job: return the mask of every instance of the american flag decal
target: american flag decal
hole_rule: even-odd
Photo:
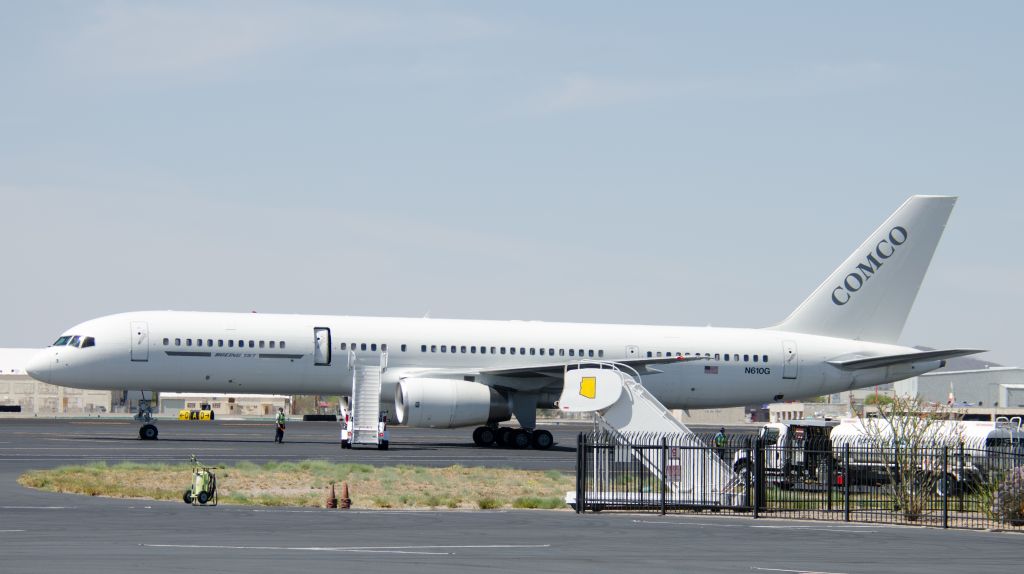
[[[719,367],[717,366],[705,366],[704,369],[704,373],[706,374],[717,375]]]

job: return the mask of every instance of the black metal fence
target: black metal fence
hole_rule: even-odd
[[[1024,530],[1024,452],[1019,444],[995,441],[982,445],[932,445],[874,444],[866,440],[834,447],[829,440],[807,440],[783,447],[754,436],[733,437],[716,443],[712,435],[615,435],[585,432],[578,437],[575,511],[625,510],[647,512],[732,512],[760,516],[877,523],[912,524],[949,528],[998,529]]]

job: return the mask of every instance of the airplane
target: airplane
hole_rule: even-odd
[[[724,328],[475,320],[162,311],[134,312],[105,316],[75,325],[31,359],[25,370],[35,379],[62,386],[99,389],[222,393],[351,394],[356,364],[383,364],[381,401],[393,397],[399,422],[414,427],[447,428],[474,426],[474,443],[545,449],[553,444],[551,432],[536,428],[536,409],[556,407],[566,369],[586,363],[616,363],[642,373],[644,386],[668,408],[687,409],[726,407],[807,398],[892,382],[941,368],[947,359],[984,351],[969,349],[921,350],[896,344],[957,197],[913,195],[876,229],[780,324],[763,328]],[[156,426],[149,422],[140,429],[141,438],[157,438]],[[521,428],[498,427],[514,415]]]

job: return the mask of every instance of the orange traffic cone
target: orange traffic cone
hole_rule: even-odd
[[[326,508],[331,509],[336,509],[338,506],[338,500],[336,496],[335,489],[335,484],[332,482],[329,487],[329,489],[326,500]]]
[[[338,509],[351,509],[351,500],[349,497],[349,488],[347,482],[343,482],[342,487],[341,498],[339,502]]]

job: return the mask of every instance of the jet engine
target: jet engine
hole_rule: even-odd
[[[395,391],[395,405],[398,422],[412,427],[431,428],[451,428],[474,425],[485,425],[511,419],[511,411],[508,399],[492,388],[479,383],[452,379],[406,378],[399,381]]]

